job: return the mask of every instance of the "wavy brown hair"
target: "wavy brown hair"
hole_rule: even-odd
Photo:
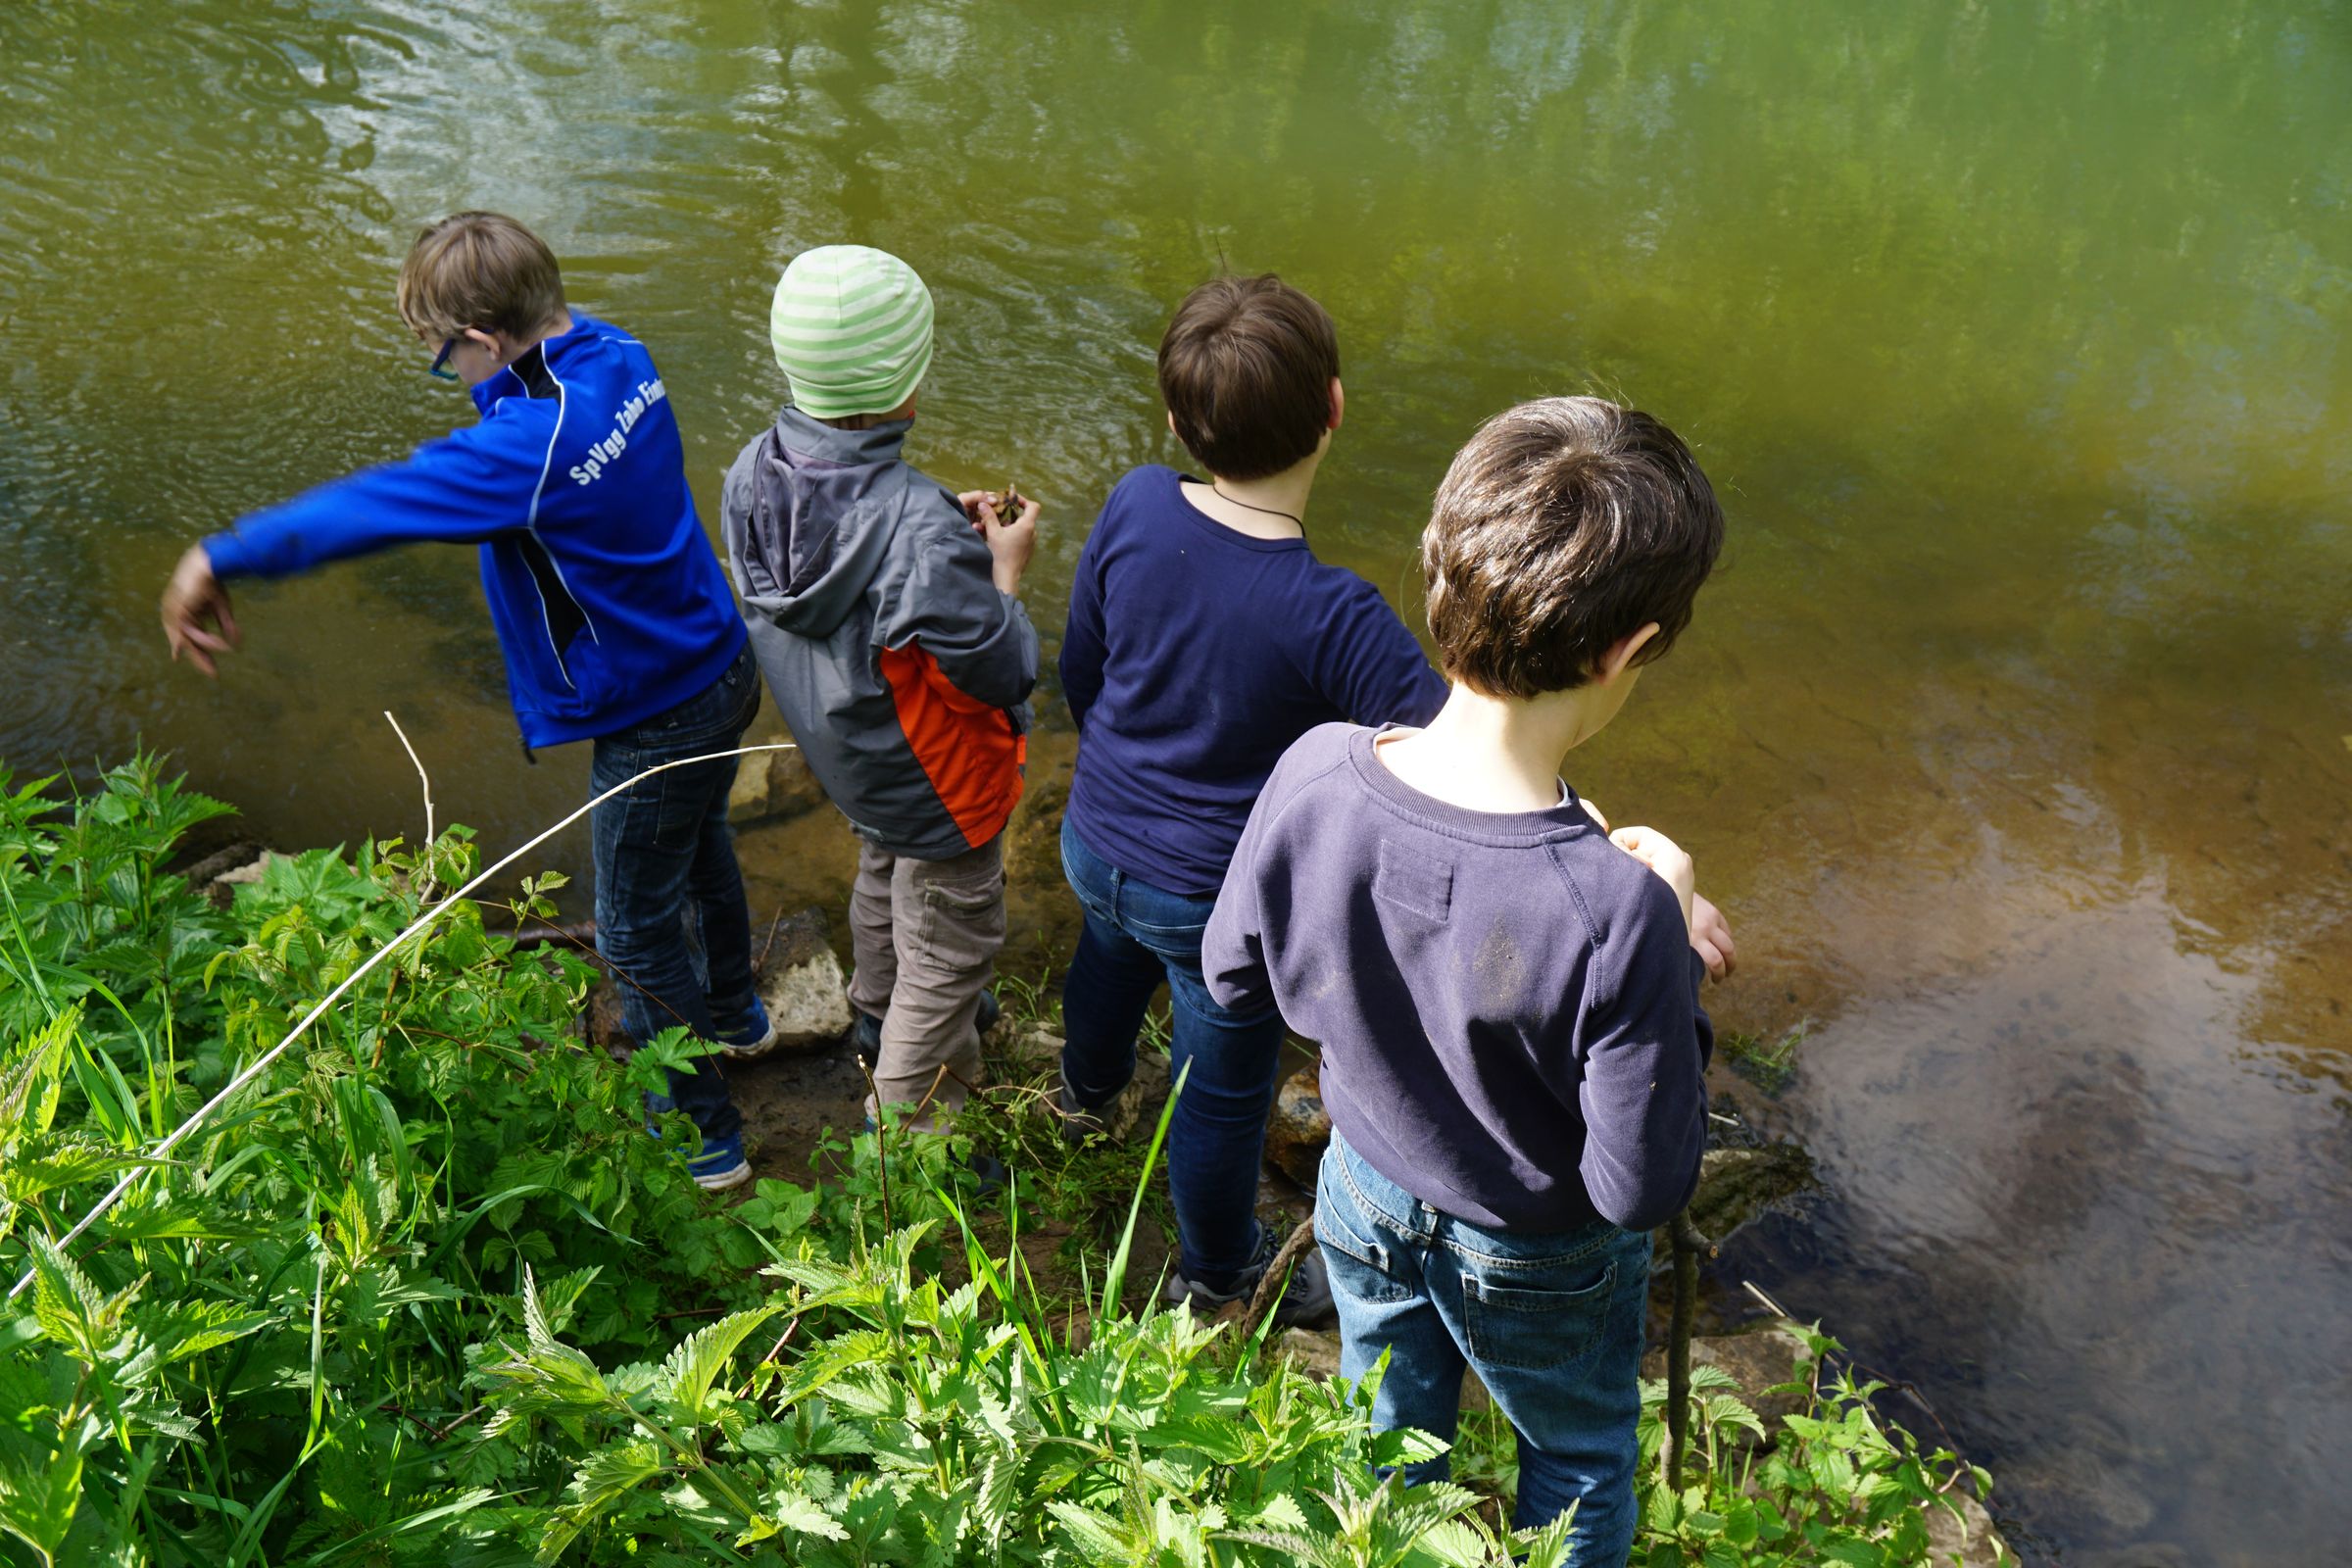
[[[1662,655],[1688,625],[1696,594],[1720,553],[1725,520],[1711,486],[1685,443],[1651,416],[1595,397],[1554,397],[1521,404],[1489,420],[1456,455],[1438,491],[1421,546],[1430,626],[1446,674],[1485,696],[1525,698],[1585,685],[1609,648],[1653,620],[1661,629],[1636,656],[1643,663]]]

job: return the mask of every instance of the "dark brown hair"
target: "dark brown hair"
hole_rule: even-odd
[[[1330,382],[1341,373],[1336,331],[1328,313],[1312,298],[1269,273],[1249,277],[1224,276],[1202,284],[1185,298],[1170,322],[1157,354],[1159,386],[1181,442],[1213,474],[1243,481],[1281,472],[1314,452],[1330,424]]]
[[[473,327],[525,338],[548,326],[565,308],[558,262],[547,246],[522,223],[499,214],[471,211],[452,215],[422,228],[400,269],[395,298],[402,318],[411,327],[434,338],[448,338]]]
[[[1555,397],[1522,404],[1491,419],[1459,450],[1439,489],[1421,546],[1430,626],[1446,674],[1483,695],[1523,699],[1586,684],[1608,649],[1652,620],[1661,629],[1636,656],[1640,663],[1661,657],[1690,622],[1694,598],[1720,552],[1725,520],[1710,484],[1682,439],[1646,414],[1592,397]]]

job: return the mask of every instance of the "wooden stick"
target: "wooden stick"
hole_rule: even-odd
[[[1690,1414],[1690,1345],[1695,1310],[1698,1260],[1701,1253],[1714,1256],[1715,1245],[1693,1228],[1686,1211],[1677,1214],[1668,1227],[1674,1269],[1673,1303],[1668,1351],[1668,1396],[1666,1422],[1668,1431],[1667,1479],[1669,1488],[1679,1494],[1688,1448]]]
[[[1315,1245],[1312,1215],[1297,1226],[1269,1263],[1257,1286],[1240,1328],[1240,1338],[1245,1341],[1252,1337],[1263,1320],[1274,1308],[1281,1294],[1286,1275],[1309,1248]]]

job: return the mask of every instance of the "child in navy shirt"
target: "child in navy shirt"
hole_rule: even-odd
[[[1707,481],[1682,442],[1651,417],[1594,398],[1549,398],[1491,420],[1457,456],[1439,491],[1422,548],[1431,628],[1452,687],[1443,710],[1422,730],[1325,725],[1299,741],[1275,769],[1233,858],[1202,947],[1207,990],[1222,1006],[1245,1012],[1273,1005],[1323,1049],[1322,1095],[1335,1128],[1319,1180],[1314,1225],[1341,1322],[1343,1376],[1358,1380],[1389,1352],[1374,1420],[1452,1438],[1465,1366],[1474,1366],[1518,1436],[1517,1527],[1534,1528],[1576,1506],[1575,1568],[1623,1568],[1631,1544],[1648,1237],[1690,1199],[1703,1152],[1710,1025],[1696,999],[1702,972],[1730,963],[1730,932],[1693,889],[1690,858],[1649,828],[1606,831],[1558,774],[1567,754],[1613,718],[1641,672],[1684,628],[1720,547],[1724,519]],[[1413,1470],[1414,1482],[1444,1475],[1442,1457]]]
[[[1173,1070],[1191,1068],[1170,1128],[1167,1155],[1181,1249],[1168,1298],[1213,1307],[1256,1287],[1275,1246],[1253,1209],[1283,1031],[1281,1015],[1263,998],[1230,1008],[1207,994],[1200,971],[1200,937],[1249,811],[1283,750],[1315,725],[1336,720],[1427,722],[1447,691],[1404,626],[1368,581],[1316,560],[1305,539],[1307,498],[1344,408],[1334,323],[1313,299],[1268,275],[1219,278],[1194,291],[1179,308],[1159,348],[1158,375],[1172,429],[1209,474],[1204,480],[1156,466],[1131,471],[1113,492],[1083,547],[1058,669],[1082,737],[1061,838],[1065,869],[1086,918],[1064,995],[1063,1110],[1074,1137],[1091,1130],[1133,1074],[1137,1034],[1151,997],[1164,979],[1171,993]],[[1329,1309],[1320,1268],[1310,1260],[1284,1297],[1284,1320],[1305,1321]]]

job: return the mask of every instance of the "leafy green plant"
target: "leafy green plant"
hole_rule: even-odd
[[[1980,1496],[1990,1489],[1990,1475],[1942,1449],[1924,1453],[1910,1432],[1879,1419],[1870,1400],[1885,1385],[1855,1381],[1849,1369],[1827,1374],[1828,1357],[1841,1348],[1836,1341],[1810,1328],[1797,1379],[1765,1392],[1798,1396],[1801,1406],[1769,1429],[1720,1367],[1691,1367],[1694,1442],[1681,1492],[1664,1484],[1666,1384],[1644,1381],[1641,1438],[1644,1473],[1640,1496],[1644,1542],[1636,1554],[1651,1568],[1743,1568],[1747,1565],[1838,1564],[1854,1568],[1924,1568],[1933,1561],[1928,1516],[1938,1509],[1965,1523],[1953,1492],[1971,1482]]]
[[[932,1221],[907,1226],[836,1257],[813,1236],[768,1272],[789,1283],[789,1298],[722,1320],[683,1343],[663,1364],[603,1371],[560,1338],[560,1313],[526,1292],[521,1336],[504,1338],[479,1374],[499,1408],[490,1432],[554,1445],[558,1432],[590,1444],[535,1544],[539,1563],[736,1560],[766,1564],[1100,1562],[1192,1565],[1299,1561],[1338,1565],[1472,1564],[1563,1561],[1568,1524],[1506,1541],[1464,1512],[1473,1496],[1461,1488],[1375,1481],[1375,1472],[1439,1452],[1422,1434],[1368,1429],[1378,1372],[1354,1389],[1305,1378],[1283,1362],[1216,1352],[1225,1332],[1181,1310],[1131,1316],[1113,1309],[1125,1249],[1109,1267],[1103,1315],[1059,1333],[1023,1276],[1017,1248],[990,1256],[950,1193],[937,1191],[961,1232],[968,1282],[956,1289],[914,1267]],[[786,1329],[737,1388],[731,1358],[782,1317]],[[836,1321],[779,1358],[801,1324],[822,1315]]]
[[[422,933],[386,950],[477,864],[468,832],[275,858],[220,911],[165,869],[177,835],[221,809],[139,757],[73,800],[0,772],[0,1270],[27,1284],[0,1320],[0,1564],[325,1568],[364,1564],[1072,1563],[1558,1564],[1572,1526],[1511,1538],[1471,1489],[1375,1478],[1439,1450],[1425,1435],[1369,1430],[1375,1376],[1357,1388],[1306,1378],[1235,1330],[1122,1300],[1160,1140],[1067,1149],[1035,1082],[981,1098],[950,1137],[882,1128],[825,1144],[810,1186],[766,1179],[732,1208],[694,1188],[679,1159],[681,1123],[645,1137],[640,1097],[707,1050],[672,1030],[621,1064],[577,1038],[589,966],[558,951],[517,952],[475,905],[438,902]],[[1654,1562],[1907,1562],[1920,1504],[1946,1498],[1958,1473],[1868,1414],[1870,1389],[1815,1372],[1805,1413],[1759,1451],[1744,1407],[1705,1386],[1698,1474],[1680,1494],[1644,1483],[1645,1550]],[[1032,1274],[1022,1229],[1037,1216],[1085,1219],[1075,1281]],[[985,1213],[966,1157],[975,1135],[1021,1157]],[[1476,1487],[1507,1490],[1505,1459],[1469,1425],[1456,1469]],[[525,882],[510,915],[550,915],[554,877]],[[169,1136],[250,1069],[249,1080],[164,1155]],[[286,1048],[293,1026],[348,981],[340,1003]],[[1658,1390],[1642,1435],[1654,1462]]]
[[[1,1011],[0,1099],[12,1110],[0,1150],[0,1268],[33,1275],[29,1315],[2,1325],[11,1348],[0,1424],[0,1531],[37,1560],[230,1564],[303,1559],[434,1560],[433,1528],[517,1461],[494,1449],[441,1441],[484,1413],[467,1391],[464,1347],[491,1328],[532,1265],[561,1261],[587,1281],[574,1305],[578,1330],[608,1350],[660,1352],[671,1340],[660,1312],[674,1294],[740,1302],[758,1298],[759,1238],[710,1210],[667,1152],[638,1131],[637,1100],[662,1051],[622,1069],[570,1039],[590,970],[559,954],[517,957],[471,906],[455,908],[159,1165],[143,1152],[416,915],[419,886],[463,881],[473,852],[462,829],[412,855],[396,844],[277,858],[220,913],[162,866],[178,832],[223,808],[184,792],[142,757],[71,804],[0,779]],[[132,1170],[146,1174],[69,1252],[54,1245],[105,1185]],[[545,882],[525,888],[526,906],[544,908]]]
[[[1809,1032],[1809,1023],[1800,1022],[1769,1041],[1758,1035],[1735,1030],[1724,1031],[1720,1037],[1720,1047],[1724,1059],[1767,1094],[1778,1094],[1795,1074],[1795,1054]]]

